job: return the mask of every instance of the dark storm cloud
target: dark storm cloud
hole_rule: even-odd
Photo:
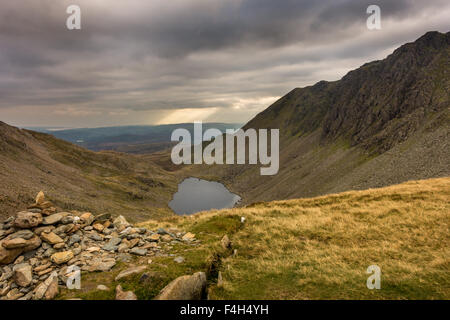
[[[309,1],[279,0],[185,0],[121,1],[93,0],[65,1],[39,0],[17,0],[0,3],[0,116],[20,123],[20,115],[14,109],[31,113],[45,106],[47,123],[62,121],[83,125],[85,115],[104,114],[103,122],[134,122],[135,118],[123,116],[128,112],[156,110],[146,121],[154,122],[167,115],[164,110],[187,108],[215,108],[216,116],[227,115],[227,121],[241,121],[259,111],[272,100],[296,86],[311,84],[322,79],[335,80],[349,70],[373,58],[382,58],[387,51],[406,41],[410,41],[429,30],[448,27],[449,1],[436,0],[428,1],[401,0],[391,1],[360,1],[338,0]],[[383,30],[374,32],[366,30],[366,9],[370,3],[381,6]],[[65,28],[67,6],[76,3],[82,9],[82,31],[70,31]],[[108,111],[111,115],[120,114],[121,118],[107,116]]]

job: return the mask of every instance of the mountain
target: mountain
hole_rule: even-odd
[[[0,121],[0,216],[4,217],[14,213],[32,200],[31,196],[42,190],[59,206],[68,209],[96,212],[106,212],[125,215],[132,221],[139,221],[162,215],[173,214],[167,205],[176,189],[177,177],[155,164],[157,156],[132,155],[113,152],[93,152],[56,138],[48,134],[15,128]]]
[[[143,125],[137,126],[121,126],[90,128],[64,129],[50,129],[39,127],[34,127],[26,128],[31,130],[50,134],[56,137],[78,145],[93,151],[110,150],[121,152],[136,154],[147,154],[171,148],[174,144],[171,140],[171,135],[173,131],[179,128],[184,128],[190,131],[193,136],[194,125],[191,123],[184,123],[180,124],[175,124],[147,126]],[[205,130],[211,128],[217,128],[223,132],[227,129],[239,129],[243,124],[206,123],[202,125]]]
[[[193,174],[223,181],[235,192],[244,197],[243,204],[258,201],[313,196],[352,189],[362,189],[385,186],[413,179],[450,176],[449,124],[450,90],[450,33],[428,32],[416,41],[402,46],[384,60],[368,63],[344,76],[341,80],[332,82],[322,81],[310,87],[294,89],[246,124],[243,128],[280,128],[280,169],[278,174],[273,176],[259,176],[259,166],[220,166],[193,168]]]

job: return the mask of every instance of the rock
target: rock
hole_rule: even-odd
[[[26,258],[22,255],[18,257],[14,262],[15,265],[22,263],[25,259]]]
[[[168,234],[168,232],[163,228],[159,228],[157,231],[158,234],[163,235]]]
[[[108,251],[115,251],[119,248],[116,246],[118,246],[122,240],[121,238],[117,237],[112,237],[109,242],[102,247],[103,250]]]
[[[23,252],[23,248],[11,249],[7,249],[4,247],[3,246],[3,241],[0,241],[0,265],[4,264],[8,264],[11,263]]]
[[[165,242],[169,242],[172,241],[172,236],[168,234],[164,235],[161,237],[161,240]]]
[[[118,281],[124,278],[141,273],[146,270],[146,267],[144,266],[139,266],[137,267],[133,267],[123,271],[119,273],[120,274],[116,276],[115,281]]]
[[[43,192],[44,191],[41,191],[37,194],[35,202],[38,205],[40,205],[45,202],[45,196]]]
[[[94,260],[92,266],[88,269],[93,272],[98,271],[109,271],[115,266],[116,262],[117,261],[113,258],[107,258],[109,259],[99,260],[100,261]]]
[[[147,263],[150,264],[153,262],[152,259],[148,259]]]
[[[42,282],[35,288],[34,292],[33,299],[38,300],[42,299],[44,296],[47,289],[47,287],[44,282]]]
[[[51,248],[49,248],[44,252],[43,256],[46,258],[49,258],[50,257],[56,252],[55,249]]]
[[[173,260],[178,263],[183,263],[185,260],[185,258],[180,256],[178,257],[177,257]]]
[[[42,226],[44,227],[39,227],[34,229],[34,233],[37,235],[41,235],[43,232],[47,233],[52,231],[56,228],[53,226]]]
[[[36,249],[40,247],[42,243],[41,238],[36,235],[35,235],[30,239],[25,241],[27,241],[27,242],[26,246],[22,248],[23,252],[28,252]]]
[[[56,224],[62,220],[64,216],[62,213],[57,213],[50,215],[44,218],[42,224],[47,225],[52,225]]]
[[[120,284],[116,288],[116,300],[137,300],[137,296],[131,291],[128,291],[124,292]]]
[[[40,299],[44,298],[48,300],[52,299],[57,295],[58,291],[58,274],[55,270],[45,281],[41,283],[35,288],[34,292],[33,299],[38,300],[42,300]],[[46,292],[49,291],[48,293]]]
[[[80,216],[80,220],[82,221],[84,225],[88,226],[92,224],[94,220],[95,217],[89,212],[85,212]]]
[[[44,264],[43,264],[38,267],[34,268],[34,272],[36,272],[37,273],[42,271],[50,267],[52,265],[50,264],[52,263],[48,262]]]
[[[107,291],[108,289],[109,288],[104,285],[98,285],[97,288],[97,290],[103,291]]]
[[[74,220],[74,217],[67,215],[69,216],[65,216],[61,219],[60,223],[65,225],[72,224],[73,224]]]
[[[225,234],[221,240],[221,244],[222,248],[227,249],[225,250],[231,249],[231,245],[232,245],[230,240],[228,236],[226,235]]]
[[[76,243],[79,243],[81,240],[81,236],[77,235],[79,234],[75,234],[71,236],[70,236],[69,240],[68,245],[71,246]]]
[[[21,238],[14,238],[16,239],[7,240],[3,241],[2,246],[7,249],[23,248],[23,247],[27,246],[27,242],[25,239]]]
[[[138,248],[134,248],[130,250],[130,253],[133,254],[141,256],[145,256],[146,255],[148,251],[147,249]]]
[[[48,283],[47,289],[44,295],[44,299],[47,300],[51,300],[55,298],[59,292],[58,281],[58,277],[56,276],[51,276],[48,278],[52,280]]]
[[[48,233],[42,233],[40,237],[41,237],[41,239],[47,243],[51,244],[52,245],[64,242],[62,238],[59,237],[59,236],[52,232]]]
[[[20,292],[19,291],[17,288],[15,288],[8,292],[7,296],[6,294],[6,299],[9,300],[16,300],[23,296],[24,294]]]
[[[63,249],[65,247],[65,243],[63,242],[59,243],[58,243],[53,246],[54,249],[57,250]]]
[[[26,229],[22,230],[21,230],[14,233],[9,236],[9,239],[13,239],[20,238],[27,240],[31,239],[34,235],[35,234],[31,231]]]
[[[51,257],[51,261],[57,264],[62,264],[67,262],[73,258],[74,256],[73,252],[71,251],[62,251],[64,252],[60,252],[54,253]]]
[[[191,241],[195,239],[195,234],[189,232],[185,234],[182,238],[182,240],[187,241]]]
[[[15,265],[13,269],[14,273],[14,279],[16,284],[22,287],[26,287],[30,285],[32,281],[32,268],[29,264],[25,263]]]
[[[100,215],[96,216],[95,216],[94,220],[95,222],[104,223],[109,220],[111,219],[111,214],[107,213],[103,214]]]
[[[88,235],[89,238],[95,241],[103,241],[103,239],[99,234],[95,233],[92,233]]]
[[[114,219],[113,224],[117,229],[122,228],[124,229],[130,225],[125,218],[121,215]]]
[[[192,275],[187,275],[177,278],[168,284],[165,288],[161,290],[160,294],[156,298],[156,300],[200,300],[204,295],[206,287],[206,276],[204,272],[198,272]]]
[[[141,239],[135,238],[137,239],[133,239],[128,242],[128,247],[131,248],[132,248],[139,244],[140,240]]]
[[[93,226],[93,227],[96,231],[101,232],[103,231],[104,227],[103,225],[99,223],[95,223]]]
[[[45,208],[41,210],[43,216],[44,215],[46,216],[49,215],[56,213],[56,208],[51,206],[51,205],[50,203],[50,207]],[[43,204],[40,206],[42,207],[45,205]]]
[[[32,228],[37,226],[42,223],[43,219],[41,214],[32,212],[22,211],[17,214],[17,216],[14,221],[14,225],[19,228],[26,229]]]
[[[148,241],[152,241],[156,242],[159,241],[160,237],[160,235],[156,233],[154,234],[153,234],[148,237],[147,238]]]

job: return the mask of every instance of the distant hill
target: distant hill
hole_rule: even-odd
[[[90,128],[68,129],[50,129],[39,127],[31,127],[26,129],[47,133],[59,138],[94,151],[111,150],[128,153],[139,154],[146,154],[167,149],[175,144],[171,141],[171,135],[174,130],[180,128],[184,128],[188,130],[193,134],[193,123],[185,123],[183,124],[155,125],[156,126],[121,126]],[[227,129],[239,129],[243,124],[205,123],[203,125],[204,130],[211,128],[217,128],[223,132]]]
[[[450,129],[450,33],[429,32],[414,42],[403,45],[385,59],[368,63],[344,76],[341,80],[332,82],[322,81],[310,87],[294,89],[246,124],[243,128],[280,128],[280,169],[278,174],[273,176],[259,176],[259,166],[204,166],[191,168],[193,174],[223,181],[236,193],[243,196],[243,203],[312,196],[354,189],[362,189],[385,186],[409,180],[450,176]]]
[[[96,212],[106,212],[125,215],[132,221],[139,221],[172,213],[167,204],[171,199],[171,195],[176,191],[178,178],[171,173],[160,168],[151,156],[131,155],[112,152],[93,152],[46,134],[18,128],[0,122],[0,219],[21,209],[34,199],[29,198],[42,189],[56,205],[69,209]]]

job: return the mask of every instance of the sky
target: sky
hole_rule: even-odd
[[[402,44],[414,41],[428,31],[450,32],[450,0],[351,1],[347,0],[130,0],[123,1],[109,0],[15,0],[0,2],[0,121],[19,126],[87,127],[178,123],[195,121],[245,123],[293,88],[311,85],[321,80],[334,81],[367,62],[384,58]],[[77,4],[81,10],[81,30],[69,30],[66,26],[67,6]],[[366,8],[373,3],[381,8],[381,30],[368,30]]]

